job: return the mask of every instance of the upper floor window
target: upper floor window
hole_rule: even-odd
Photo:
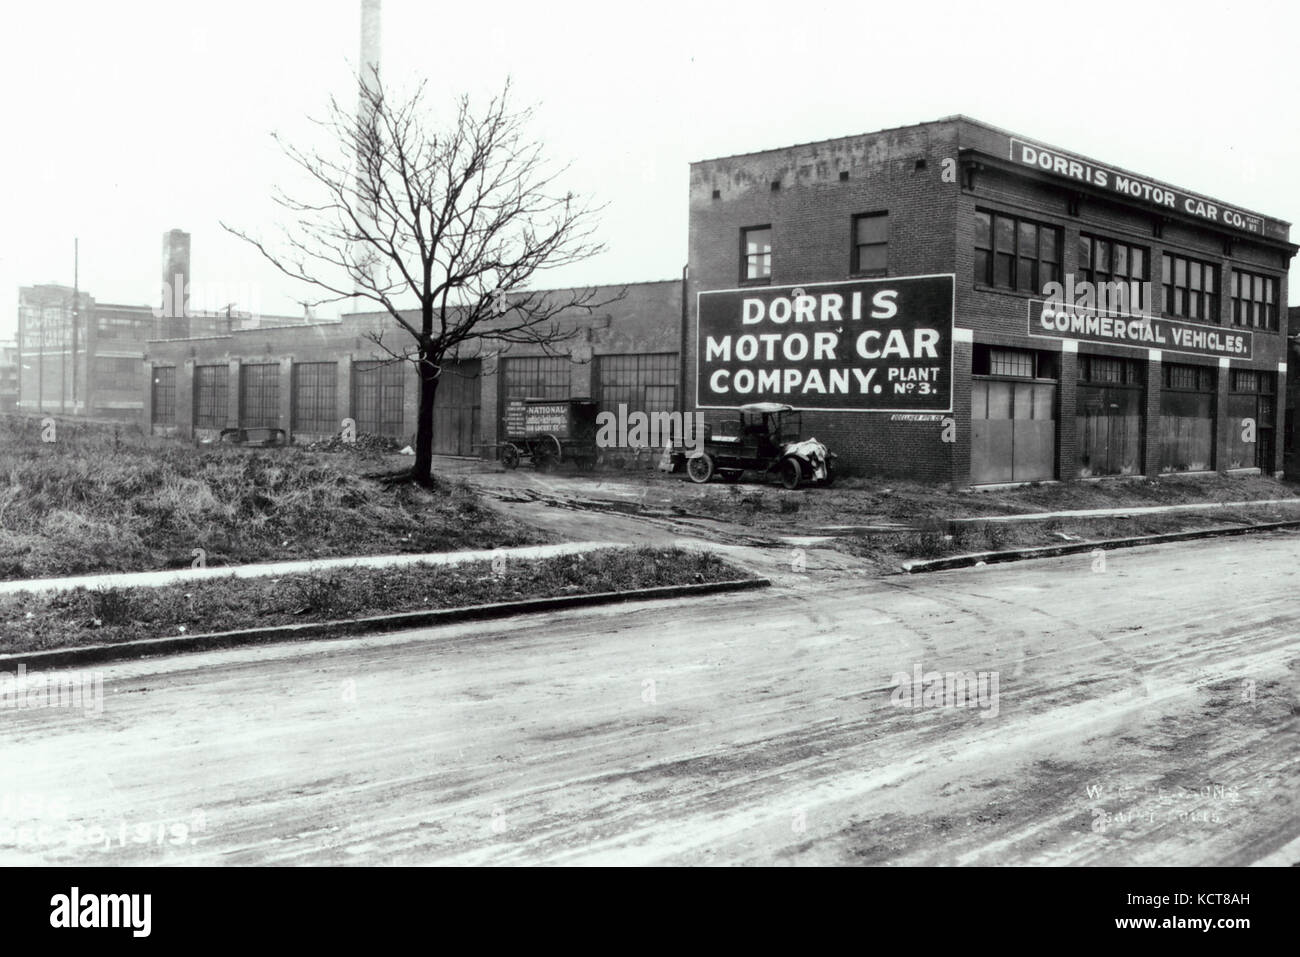
[[[1059,228],[1000,213],[977,210],[975,216],[974,280],[977,284],[1039,294],[1047,283],[1060,281],[1061,232]]]
[[[771,238],[771,226],[761,226],[741,229],[742,258],[741,265],[741,277],[743,281],[761,281],[770,280],[772,259]]]
[[[1079,279],[1095,284],[1123,283],[1129,312],[1137,312],[1149,305],[1144,299],[1145,293],[1144,285],[1149,279],[1149,254],[1145,248],[1106,238],[1081,233],[1079,237],[1078,256]]]
[[[1216,265],[1164,252],[1162,259],[1162,281],[1164,296],[1164,313],[1171,316],[1217,322],[1219,314],[1219,296],[1218,269]]]
[[[888,264],[889,221],[887,211],[857,215],[853,220],[854,244],[852,266],[853,273],[861,275],[882,275],[886,273]]]
[[[1232,273],[1232,322],[1237,325],[1258,327],[1269,330],[1278,330],[1279,282],[1277,278],[1234,269]]]

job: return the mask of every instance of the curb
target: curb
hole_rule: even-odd
[[[1154,535],[1001,551],[974,553],[938,559],[902,563],[901,570],[908,573],[924,573],[972,566],[978,563],[992,564],[1068,555],[1099,550],[1109,550],[1208,538],[1234,536],[1300,527],[1300,521],[1285,521],[1256,525],[1160,534]]]
[[[340,638],[364,634],[502,618],[605,604],[696,596],[769,587],[770,579],[758,578],[695,584],[663,586],[634,590],[559,596],[442,609],[415,611],[355,619],[272,626],[232,631],[136,640],[124,642],[0,655],[0,670],[10,666],[68,667],[198,651],[216,650],[255,644],[296,641],[311,638]]]

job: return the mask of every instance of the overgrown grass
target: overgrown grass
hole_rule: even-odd
[[[438,481],[431,490],[404,483],[388,485],[359,474],[355,462],[292,448],[259,451],[215,446],[201,448],[142,435],[126,427],[60,421],[54,442],[41,442],[39,420],[29,417],[0,417],[0,580],[98,572],[136,571],[188,566],[201,554],[208,566],[359,554],[442,551],[533,544],[551,540],[545,533],[484,507],[475,492],[462,482]]]
[[[453,607],[522,599],[751,578],[711,553],[666,548],[604,549],[583,554],[509,562],[496,568],[489,561],[450,566],[419,564],[397,568],[348,570],[275,578],[225,578],[172,586],[89,590],[82,588],[48,594],[21,593],[0,599],[0,653],[9,653],[315,621],[339,620],[396,612]]]

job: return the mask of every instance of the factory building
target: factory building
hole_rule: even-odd
[[[858,473],[966,485],[1236,470],[1280,471],[1287,360],[1286,274],[1295,251],[1287,223],[961,116],[899,129],[694,163],[691,167],[687,352],[684,370],[689,394],[712,422],[746,401],[779,401],[803,409],[804,432],[820,438]]]
[[[413,363],[391,359],[413,342],[388,313],[355,313],[336,321],[234,330],[222,334],[158,339],[146,344],[149,379],[144,417],[152,432],[208,442],[226,428],[280,427],[296,442],[312,441],[338,433],[344,419],[353,419],[359,432],[379,434],[411,445],[416,434],[419,385]],[[672,280],[594,288],[598,308],[561,313],[555,321],[561,340],[549,346],[515,343],[506,348],[460,356],[443,364],[435,408],[434,441],[438,454],[493,456],[506,435],[509,404],[524,398],[595,398],[610,409],[623,402],[632,411],[670,411],[681,408],[680,337],[682,326],[682,282]],[[404,319],[419,324],[416,313],[404,313]]]

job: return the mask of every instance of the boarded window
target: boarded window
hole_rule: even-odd
[[[280,367],[278,363],[244,364],[240,371],[240,408],[239,425],[244,428],[280,427],[279,396],[279,383]]]
[[[196,366],[194,382],[195,427],[203,429],[220,429],[226,427],[228,414],[228,397],[229,367],[225,365]]]
[[[295,363],[292,369],[292,427],[295,432],[320,433],[332,434],[342,428],[337,413],[337,362],[319,362],[315,363]]]

